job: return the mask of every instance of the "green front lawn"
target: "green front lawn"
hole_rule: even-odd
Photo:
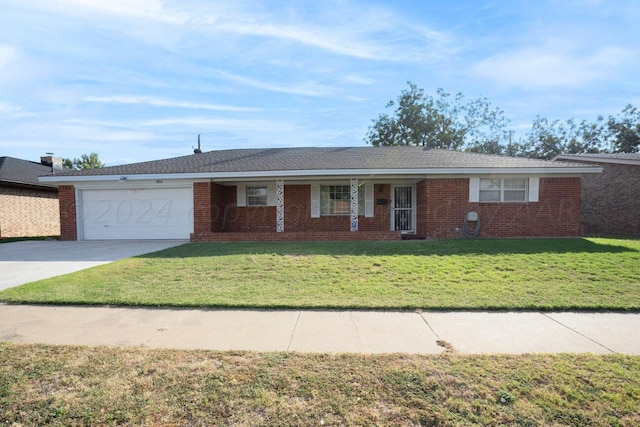
[[[190,244],[30,284],[0,292],[0,301],[30,303],[118,304],[126,305],[295,308],[445,309],[640,310],[640,240],[624,239],[535,239],[479,240],[313,243],[230,243]]]
[[[419,426],[501,425],[506,426],[640,426],[639,399],[640,357],[616,355],[492,355],[482,356],[342,355],[155,350],[139,348],[120,348],[0,344],[0,425],[140,425],[155,426],[166,425],[311,426],[334,425]]]

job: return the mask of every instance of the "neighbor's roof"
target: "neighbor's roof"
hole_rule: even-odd
[[[555,157],[554,160],[587,162],[602,163],[631,164],[629,165],[640,165],[640,153],[588,153],[584,154],[562,154]]]
[[[50,185],[39,182],[38,177],[42,175],[51,173],[51,167],[35,162],[9,157],[0,157],[0,182],[4,184],[24,186],[46,187],[48,189],[55,189],[56,185]]]
[[[333,176],[349,174],[412,174],[497,173],[524,173],[535,170],[541,173],[580,173],[599,172],[599,168],[587,167],[573,163],[567,163],[501,156],[486,155],[418,147],[370,147],[300,148],[245,149],[213,151],[168,159],[79,171],[70,170],[58,173],[53,177],[46,177],[45,181],[60,181],[87,180],[91,177],[119,176],[155,178],[170,176],[174,178],[228,178],[280,176]]]

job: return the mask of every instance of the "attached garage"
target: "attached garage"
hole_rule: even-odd
[[[82,240],[152,239],[188,239],[193,231],[193,197],[192,186],[187,187],[155,188],[99,189],[86,189],[78,190],[78,238]]]

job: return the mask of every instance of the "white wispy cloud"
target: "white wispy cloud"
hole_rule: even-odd
[[[214,28],[218,31],[255,36],[259,36],[293,41],[337,54],[365,59],[378,59],[382,56],[381,47],[354,39],[352,35],[347,36],[344,31],[339,31],[340,35],[329,29],[318,29],[289,24],[246,22],[239,21],[231,22],[219,22]]]
[[[603,48],[584,54],[580,52],[561,50],[549,48],[530,48],[518,51],[503,53],[486,58],[472,67],[472,73],[476,76],[491,80],[500,85],[525,89],[545,89],[557,87],[577,87],[587,85],[613,76],[630,53],[623,49],[613,47]]]
[[[70,141],[78,141],[84,144],[85,142],[98,143],[115,143],[129,141],[146,141],[158,136],[149,130],[141,130],[135,126],[129,125],[87,120],[75,119],[70,119],[53,124],[45,125],[39,129],[43,132],[52,131],[59,135],[63,135]]]
[[[269,91],[282,93],[315,97],[327,97],[335,94],[338,91],[334,88],[311,81],[304,82],[292,83],[285,85],[280,85],[236,74],[222,70],[212,70],[211,72],[224,79],[246,86]]]
[[[258,132],[276,132],[291,131],[295,130],[295,124],[290,122],[262,119],[235,119],[221,118],[199,117],[169,117],[171,118],[154,119],[139,122],[141,126],[150,127],[188,127],[206,130],[222,131],[227,130]]]
[[[17,59],[18,55],[18,50],[16,47],[9,45],[4,45],[0,44],[0,69],[1,69],[13,62]]]
[[[184,101],[173,100],[146,96],[126,95],[115,95],[111,96],[88,96],[83,98],[83,102],[95,103],[118,104],[143,104],[158,107],[167,107],[191,109],[196,109],[220,111],[239,112],[256,112],[263,109],[250,107],[240,107],[236,106],[215,104]]]
[[[4,102],[0,101],[0,117],[9,118],[16,118],[31,117],[35,115],[35,114],[24,111],[22,107],[16,105],[9,102]]]
[[[174,9],[167,9],[161,0],[110,0],[106,1],[102,0],[57,0],[59,3],[71,5],[77,8],[84,8],[105,13],[120,15],[126,15],[139,18],[143,18],[177,24],[183,24],[187,22],[189,18],[188,14]]]
[[[418,62],[438,58],[452,49],[448,34],[412,20],[409,16],[396,13],[390,8],[345,2],[329,2],[319,15],[309,16],[297,13],[296,8],[289,5],[281,5],[254,3],[243,3],[219,1],[187,4],[164,2],[160,0],[51,0],[54,4],[73,8],[68,13],[80,14],[84,11],[94,14],[112,15],[116,21],[120,17],[127,17],[177,25],[187,32],[195,31],[204,34],[229,34],[263,38],[315,48],[330,53],[354,58],[372,60]],[[58,12],[64,13],[64,8],[58,7]]]
[[[371,78],[365,77],[361,75],[351,74],[346,75],[339,77],[344,83],[351,84],[361,85],[366,86],[375,84],[376,80]]]
[[[211,18],[199,26],[206,31],[211,31],[249,36],[255,36],[295,42],[305,46],[319,49],[331,53],[361,59],[401,62],[405,61],[414,62],[436,59],[452,51],[448,37],[444,34],[394,17],[391,21],[373,20],[365,21],[358,19],[349,23],[328,23],[320,25],[310,22],[287,22],[267,21],[261,22],[254,18],[237,15],[239,16],[221,18],[217,16]]]

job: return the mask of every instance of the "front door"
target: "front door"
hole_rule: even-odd
[[[415,232],[414,221],[414,188],[411,186],[394,186],[392,190],[392,199],[391,226],[392,230],[400,231],[404,233],[411,233]]]

